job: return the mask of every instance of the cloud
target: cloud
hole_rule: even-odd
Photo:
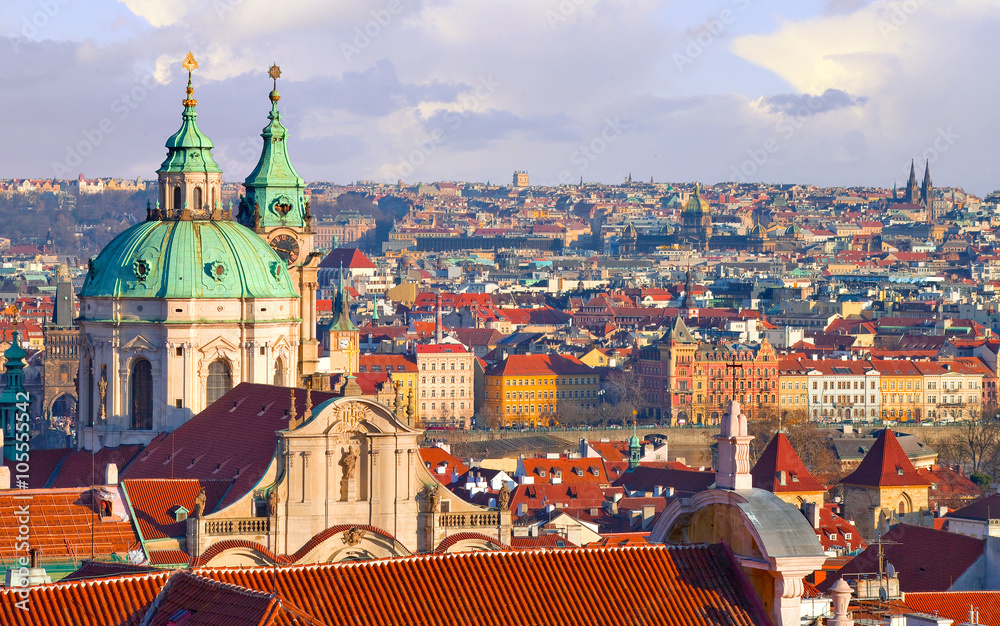
[[[806,94],[779,94],[762,97],[759,101],[761,105],[771,111],[804,117],[823,113],[847,107],[862,106],[869,99],[864,96],[856,97],[838,89],[829,89],[817,96]]]

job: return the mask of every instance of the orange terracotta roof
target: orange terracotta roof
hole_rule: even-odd
[[[203,487],[206,491],[206,499],[205,510],[206,514],[213,513],[233,481],[227,480],[155,479],[134,479],[122,481],[122,487],[126,493],[142,537],[145,541],[186,536],[187,520],[177,521],[174,514],[178,506],[182,506],[192,515],[195,508],[195,499]]]
[[[733,626],[771,623],[766,613],[729,549],[722,544],[710,546],[666,546],[580,550],[490,551],[328,565],[269,568],[198,570],[202,576],[260,591],[276,590],[277,594],[324,624],[351,623],[406,624],[449,623],[491,624],[504,623],[579,625],[601,623],[634,623],[694,626],[716,624],[720,614]],[[490,589],[503,589],[505,593],[483,593]]]
[[[1000,626],[1000,591],[955,591],[951,592],[907,592],[903,601],[911,610],[929,614],[936,614],[940,617],[953,619],[956,623],[964,623],[968,621],[970,606],[975,607],[979,612],[977,623],[986,626]]]
[[[121,577],[103,580],[85,581],[48,585],[31,588],[29,610],[19,609],[16,603],[21,601],[15,589],[0,589],[0,624],[7,626],[51,626],[57,624],[71,624],[75,626],[105,626],[112,624],[123,626],[138,626],[149,607],[170,576],[169,572]]]
[[[931,484],[918,473],[898,442],[891,430],[886,428],[870,449],[855,471],[840,481],[845,484],[864,486],[925,486]]]
[[[438,477],[441,482],[446,485],[451,483],[453,470],[456,475],[462,475],[469,471],[469,467],[440,447],[434,446],[418,449],[422,461],[429,469],[431,473]],[[437,473],[440,467],[446,468],[444,473]]]
[[[139,538],[130,522],[115,518],[103,521],[95,517],[90,489],[18,490],[0,492],[0,533],[0,561],[8,563],[16,557],[27,556],[23,550],[18,550],[18,524],[14,523],[20,506],[28,505],[30,513],[27,523],[31,530],[31,547],[39,549],[39,556],[43,561],[80,559],[94,555],[108,558],[114,554],[124,557],[128,551],[140,548]]]
[[[150,572],[161,572],[161,569],[145,565],[134,565],[130,563],[84,560],[77,570],[60,579],[59,583],[70,582],[76,580],[81,580],[117,577],[130,574],[144,574]]]
[[[480,533],[470,532],[462,532],[445,538],[437,547],[434,551],[435,554],[446,554],[451,547],[460,542],[466,540],[476,540],[485,542],[490,546],[492,550],[506,551],[511,549],[511,546],[506,545],[494,538]]]
[[[825,492],[826,488],[813,477],[799,457],[785,434],[779,431],[770,441],[751,471],[754,487],[777,493],[788,492]]]

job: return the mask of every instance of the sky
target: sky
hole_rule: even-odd
[[[929,160],[934,184],[984,194],[1000,187],[1000,165],[996,160],[1000,95],[995,59],[1000,57],[1000,0],[353,0],[4,0],[0,5],[0,73],[5,138],[0,156],[0,178],[153,177],[165,155],[164,142],[179,126],[187,74],[180,62],[190,50],[200,64],[193,77],[200,129],[212,139],[225,180],[243,180],[260,155],[260,135],[270,108],[268,66],[280,65],[280,108],[293,164],[307,181],[445,181],[508,182],[515,170],[526,170],[533,185],[654,179],[658,182],[727,181],[887,187],[905,183],[913,159],[920,175]]]

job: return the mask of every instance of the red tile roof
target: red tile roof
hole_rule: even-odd
[[[183,506],[191,515],[194,511],[196,498],[203,487],[206,491],[205,514],[212,513],[232,484],[230,480],[157,479],[130,479],[122,481],[122,487],[126,493],[142,537],[146,541],[168,538],[178,538],[186,535],[187,520],[177,522],[174,513],[179,506]]]
[[[359,250],[355,248],[338,248],[331,251],[321,262],[318,267],[322,268],[333,269],[343,268],[346,269],[375,269],[378,267]]]
[[[433,447],[420,448],[419,452],[422,461],[429,469],[431,473],[438,477],[441,482],[446,485],[451,483],[453,470],[458,475],[463,475],[469,471],[469,467],[440,447],[432,446]],[[445,467],[445,473],[439,475],[438,470],[439,467]]]
[[[552,483],[554,479],[558,479],[561,484],[583,484],[606,485],[611,483],[605,470],[605,461],[599,458],[559,459],[537,458],[525,458],[520,461],[525,476],[533,478],[536,485],[541,484]]]
[[[259,626],[267,626],[278,623],[287,623],[283,618],[279,622],[278,615],[291,607],[282,607],[282,601],[278,596],[262,591],[255,591],[198,576],[189,572],[179,572],[172,576],[163,588],[143,622],[143,626],[226,626],[232,624],[243,624]],[[307,618],[300,623],[306,624],[315,622]],[[297,614],[301,613],[296,609],[292,609]]]
[[[511,497],[511,510],[517,512],[523,503],[528,511],[532,511],[543,508],[549,505],[589,509],[603,507],[604,495],[602,489],[596,484],[555,485],[543,484],[528,485],[528,484],[517,485]]]
[[[887,428],[883,431],[854,472],[842,479],[840,483],[862,486],[895,487],[900,486],[926,486],[931,484],[917,472],[891,430]]]
[[[81,450],[72,452],[63,459],[47,486],[57,488],[90,486],[92,477],[92,466],[96,466],[96,484],[104,484],[106,477],[106,470],[109,463],[116,463],[119,473],[142,449],[142,445],[124,445],[114,448],[101,448],[92,459],[92,454],[88,451]]]
[[[80,559],[91,556],[93,539],[93,555],[109,558],[113,553],[124,558],[128,551],[140,548],[139,538],[130,522],[114,518],[103,521],[95,517],[91,503],[93,498],[89,489],[42,490],[17,490],[0,492],[0,544],[0,562],[10,563],[11,559],[28,555],[22,550],[18,550],[19,524],[13,523],[21,506],[28,505],[30,513],[27,524],[30,528],[31,547],[39,549],[39,556],[43,561]]]
[[[825,492],[826,488],[813,477],[799,457],[785,434],[780,432],[775,435],[761,454],[751,472],[753,479],[753,487],[777,493],[788,492]]]
[[[544,548],[555,549],[577,548],[580,547],[569,541],[562,535],[555,533],[547,533],[531,537],[513,537],[511,541],[511,547],[520,550],[524,550]]]
[[[964,623],[968,621],[970,606],[980,610],[977,623],[986,626],[1000,626],[1000,591],[957,591],[953,592],[914,592],[906,593],[903,601],[911,610],[929,614],[935,614],[940,617],[953,619],[956,623]]]
[[[984,554],[984,540],[943,531],[900,523],[884,535],[882,548],[887,562],[893,565],[898,576],[901,590],[907,594],[917,591],[945,591]],[[873,544],[818,587],[825,592],[838,578],[846,575],[878,573],[878,546]]]
[[[353,623],[376,624],[551,624],[642,623],[650,625],[715,625],[721,619],[734,626],[771,623],[766,613],[730,551],[722,544],[711,546],[667,546],[582,550],[491,551],[328,565],[278,568],[277,574],[270,568],[199,570],[200,575],[264,592],[275,588],[277,594],[325,624]],[[485,592],[502,588],[502,593]]]
[[[46,626],[61,625],[84,626],[138,626],[150,605],[169,578],[169,572],[121,577],[105,580],[83,581],[34,587],[30,592],[29,611],[18,608],[17,604],[21,599],[15,589],[0,589],[0,624],[7,626]]]

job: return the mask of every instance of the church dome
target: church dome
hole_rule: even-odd
[[[90,264],[90,268],[80,293],[80,297],[171,298],[183,299],[202,298],[298,298],[285,263],[258,234],[230,220],[156,220],[143,222],[131,227],[112,240]]]
[[[700,186],[696,185],[694,192],[690,197],[685,207],[684,211],[687,213],[701,213],[706,214],[710,213],[710,206],[708,202],[700,196]]]

